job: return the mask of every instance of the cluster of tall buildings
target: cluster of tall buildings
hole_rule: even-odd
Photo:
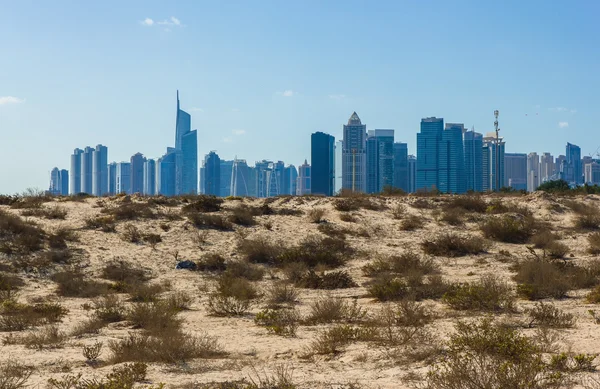
[[[59,195],[63,195],[84,193],[97,196],[110,195],[118,193],[154,195],[159,194],[170,196],[197,193],[198,174],[197,131],[191,129],[191,116],[180,108],[179,94],[177,91],[177,104],[175,136],[175,147],[168,147],[166,153],[156,160],[147,158],[141,153],[134,154],[129,161],[108,163],[108,147],[98,144],[96,148],[86,147],[82,149],[76,148],[71,156],[70,171],[55,168],[51,171],[49,193]]]
[[[503,187],[533,191],[543,182],[562,179],[573,185],[588,184],[600,184],[600,160],[581,156],[581,148],[567,142],[566,153],[555,158],[549,153],[505,153],[505,141],[493,132],[485,135],[465,128],[463,123],[444,123],[444,118],[430,117],[422,119],[417,137],[416,156],[409,154],[407,143],[395,141],[393,129],[367,129],[355,111],[342,127],[342,139],[336,142],[335,137],[322,131],[311,134],[310,165],[307,159],[297,167],[282,161],[260,160],[251,166],[243,159],[225,160],[213,150],[205,155],[198,169],[197,130],[191,130],[191,116],[180,108],[179,95],[177,91],[177,103],[175,147],[168,147],[166,153],[156,160],[147,158],[141,153],[134,154],[128,162],[108,162],[108,147],[101,145],[75,150],[71,158],[71,171],[54,168],[51,173],[49,192],[62,195],[86,193],[98,196],[120,193],[169,196],[200,193],[224,197],[235,196],[269,197],[283,195],[297,195],[314,194],[331,196],[343,190],[367,193],[380,193],[386,188],[396,188],[408,192],[436,190],[443,193],[456,193],[496,191]]]

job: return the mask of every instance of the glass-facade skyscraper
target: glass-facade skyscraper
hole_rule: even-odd
[[[466,185],[465,189],[468,191],[481,192],[483,191],[483,135],[474,131],[468,131],[463,134],[464,150],[465,179]]]
[[[400,142],[393,143],[393,187],[398,188],[407,193],[410,193],[409,182],[408,155],[408,144]]]
[[[234,159],[232,168],[231,185],[231,196],[239,196],[243,197],[250,196],[250,179],[251,181],[250,173],[250,169],[247,164],[246,160]]]
[[[116,193],[122,193],[131,194],[131,164],[127,162],[121,162],[117,163],[116,170]]]
[[[504,169],[505,173],[503,186],[510,187],[516,190],[527,190],[527,172],[528,158],[527,154],[521,153],[505,153],[504,158]]]
[[[579,146],[567,142],[566,149],[566,163],[568,167],[568,170],[565,175],[564,179],[568,182],[576,185],[580,185],[583,181],[583,177],[581,165],[581,150]]]
[[[76,148],[71,156],[71,161],[69,183],[69,192],[72,196],[81,193],[81,159],[83,152],[83,150]]]
[[[204,178],[204,188],[205,194],[210,195],[219,196],[221,175],[220,173],[221,165],[221,161],[218,155],[213,151],[205,156],[203,167],[204,167]]]
[[[342,172],[342,189],[345,189],[357,192],[366,192],[366,125],[363,125],[356,112],[353,112],[346,125],[343,126]]]
[[[177,114],[176,118],[175,157],[175,188],[176,194],[197,194],[198,172],[197,137],[197,130],[191,131],[191,116],[180,108],[179,94],[177,90]]]
[[[296,195],[298,173],[296,167],[290,164],[284,168],[283,187],[282,194],[287,195]]]
[[[143,194],[147,196],[152,196],[156,194],[156,163],[154,159],[147,159],[143,165]]]
[[[464,148],[463,139],[464,125],[455,123],[447,123],[441,137],[441,142],[439,146],[439,157],[438,188],[441,193],[448,193],[461,194],[466,192],[466,177],[464,159]]]
[[[230,160],[220,160],[220,169],[219,192],[219,196],[223,197],[227,197],[231,195],[231,181],[233,165],[234,161]]]
[[[495,133],[488,133],[483,140],[483,191],[498,191],[504,184],[505,144],[501,136],[498,140],[498,145],[497,145]],[[495,168],[498,164],[498,169]]]
[[[130,159],[130,165],[131,169],[130,176],[130,186],[129,193],[140,193],[140,194],[144,192],[144,165],[147,159],[140,153],[135,153]]]
[[[81,192],[89,194],[94,194],[92,193],[93,185],[93,155],[95,150],[90,147],[85,147],[81,156]]]
[[[175,175],[176,153],[174,148],[168,147],[167,149],[167,153],[157,160],[156,167],[156,178],[157,194],[168,196],[173,196],[176,194],[175,189]]]
[[[332,196],[334,192],[335,180],[335,138],[328,134],[321,132],[316,132],[311,135],[311,165],[312,169],[311,184],[311,192],[314,194],[319,194],[328,196]]]
[[[439,188],[439,148],[444,128],[443,118],[429,117],[421,120],[420,131],[417,135],[417,153],[416,176],[416,191],[423,190],[429,191]]]
[[[92,194],[95,196],[101,196],[108,193],[108,148],[100,144],[93,150],[92,157]]]
[[[303,164],[299,166],[298,171],[297,186],[297,190],[296,195],[300,196],[312,193],[311,192],[311,167],[305,159]]]
[[[369,130],[366,142],[367,146],[366,157],[367,161],[366,165],[367,175],[367,193],[376,193],[381,192],[384,187],[393,185],[394,159],[394,130],[388,129]]]

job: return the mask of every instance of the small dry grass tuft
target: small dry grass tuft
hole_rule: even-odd
[[[321,223],[326,212],[324,208],[313,208],[308,211],[307,215],[308,219],[311,223]]]
[[[361,308],[355,299],[352,303],[338,297],[328,296],[324,296],[310,304],[310,310],[306,320],[307,323],[312,324],[319,324],[337,322],[355,323],[364,320],[366,316],[366,311]]]
[[[474,255],[485,252],[488,249],[489,245],[485,240],[477,236],[464,236],[453,233],[445,233],[433,239],[423,241],[421,245],[423,251],[427,254],[438,256],[457,257],[468,255]]]
[[[84,274],[76,270],[66,270],[55,274],[50,278],[57,283],[57,294],[66,297],[95,297],[109,293],[109,284],[85,278]]]
[[[39,350],[54,348],[62,348],[68,337],[64,332],[60,331],[56,325],[51,325],[42,329],[33,331],[27,334],[19,336],[12,334],[5,338],[4,344],[22,344],[27,348]]]
[[[454,284],[443,297],[444,302],[454,309],[491,312],[515,312],[515,297],[512,289],[507,283],[502,281],[495,275],[488,274],[482,277],[480,281],[476,283]]]
[[[533,308],[527,309],[526,312],[529,317],[528,327],[561,328],[570,328],[574,326],[575,322],[574,315],[562,311],[551,303],[540,302],[535,304]]]
[[[27,382],[33,372],[32,368],[24,365],[15,361],[11,361],[7,362],[0,363],[0,389],[19,389],[27,387]]]
[[[538,223],[532,216],[525,217],[521,216],[517,217],[510,215],[505,215],[501,216],[493,216],[481,225],[481,229],[485,237],[498,241],[508,243],[524,243],[528,241],[536,231],[539,228]]]
[[[418,229],[423,228],[425,224],[424,218],[420,216],[414,215],[412,215],[412,214],[408,216],[403,218],[400,224],[400,226],[401,230],[408,231],[412,231]]]
[[[600,254],[600,232],[596,232],[591,234],[587,238],[589,246],[588,251],[591,254],[596,255]]]
[[[423,258],[419,255],[411,251],[407,251],[399,255],[383,256],[378,256],[370,263],[364,266],[362,270],[366,276],[373,277],[386,273],[408,276],[412,274],[419,274],[423,275],[436,273],[439,272],[439,266],[437,266],[431,258]]]

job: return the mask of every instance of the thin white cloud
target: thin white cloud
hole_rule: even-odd
[[[567,128],[569,125],[569,123],[565,121],[562,121],[558,123],[558,126],[561,128]]]
[[[232,132],[234,135],[242,135],[246,134],[246,130],[242,129],[236,129],[232,130]]]
[[[233,138],[230,136],[223,138],[223,142],[225,143],[229,143],[233,142]]]
[[[154,26],[165,26],[164,30],[168,32],[172,30],[168,27],[183,27],[183,25],[179,19],[173,16],[172,16],[168,19],[167,19],[160,21],[156,21],[150,18],[146,18],[142,21],[139,23],[145,26],[151,27]]]
[[[9,96],[0,96],[0,105],[11,104],[17,104],[24,103],[25,101],[25,99],[17,98],[19,97]]]
[[[154,21],[153,19],[149,18],[145,18],[144,20],[139,23],[145,26],[153,26],[155,22]]]
[[[344,94],[331,94],[328,96],[330,99],[337,100],[341,100],[346,98],[346,95]]]
[[[556,107],[548,108],[548,110],[553,112],[562,113],[568,112],[573,114],[577,112],[577,110],[575,109],[559,106],[560,107]]]
[[[173,16],[168,19],[161,21],[160,20],[157,24],[159,25],[174,26],[181,26],[181,23],[179,19]]]
[[[189,110],[192,112],[198,112],[203,113],[204,111],[204,109],[197,107],[193,107]]]
[[[285,97],[292,97],[297,94],[297,93],[292,90],[285,90],[282,92],[276,92],[276,94]]]

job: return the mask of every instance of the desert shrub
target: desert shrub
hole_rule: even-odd
[[[461,208],[451,208],[444,211],[441,216],[440,220],[450,225],[455,226],[459,226],[464,224],[463,216],[464,212]]]
[[[161,284],[156,283],[148,284],[141,282],[133,282],[125,285],[125,291],[130,294],[130,300],[134,302],[154,302],[158,300],[160,294],[165,291],[165,287]]]
[[[395,347],[403,345],[421,343],[427,340],[430,334],[423,328],[433,320],[433,315],[421,304],[411,299],[404,299],[396,304],[387,304],[383,308],[369,324],[371,331],[370,336],[372,340],[386,347]]]
[[[599,285],[587,294],[586,297],[587,302],[596,304],[600,303],[600,285]]]
[[[0,272],[0,291],[16,291],[25,284],[23,280],[18,276],[2,272]]]
[[[119,322],[125,320],[126,314],[125,307],[123,303],[117,296],[113,295],[107,295],[99,298],[93,301],[94,309],[95,307],[95,317],[104,322],[107,323]]]
[[[305,212],[300,209],[282,207],[278,209],[274,212],[278,215],[285,216],[300,216],[304,214],[304,213]]]
[[[0,307],[0,331],[22,331],[32,327],[59,322],[69,311],[58,303],[45,303],[29,305],[30,304],[20,304],[13,300],[5,300]]]
[[[563,298],[572,287],[572,280],[576,274],[581,272],[580,268],[576,268],[571,264],[558,263],[558,262],[536,257],[519,263],[517,267],[517,274],[513,277],[518,284],[517,290],[520,295],[532,300],[547,298]]]
[[[343,212],[339,214],[339,216],[340,220],[346,222],[356,223],[358,220],[355,216],[350,213],[346,212]]]
[[[116,232],[116,222],[114,216],[99,216],[90,218],[85,220],[85,228],[95,230],[100,230],[104,232]]]
[[[106,264],[102,270],[101,276],[106,279],[127,284],[139,283],[144,282],[150,279],[150,277],[147,270],[141,267],[137,267],[130,262],[122,260],[115,260]]]
[[[422,217],[415,215],[410,215],[402,219],[400,226],[401,230],[408,231],[412,231],[421,228],[425,225],[424,219]]]
[[[69,375],[65,376],[61,379],[50,378],[47,382],[47,388],[52,389],[133,389],[136,382],[143,382],[146,378],[147,364],[136,361],[135,363],[127,364],[113,368],[112,372],[102,379],[84,379],[81,373],[77,375]]]
[[[566,200],[562,203],[566,206],[577,215],[581,215],[597,213],[598,209],[592,205],[580,202],[573,200]]]
[[[0,389],[21,389],[27,387],[26,383],[32,374],[34,369],[14,361],[8,361],[0,364]]]
[[[207,306],[209,314],[216,316],[240,316],[245,314],[252,307],[252,300],[242,300],[235,297],[219,295],[214,293],[209,296],[208,306]]]
[[[273,242],[265,236],[260,236],[253,239],[243,239],[238,242],[237,251],[246,259],[251,263],[276,264],[282,249],[281,245],[276,242]]]
[[[209,253],[202,256],[200,260],[197,264],[197,270],[201,271],[214,272],[221,272],[226,270],[225,258],[221,255],[217,253]]]
[[[530,239],[529,242],[533,244],[535,248],[543,249],[548,248],[551,244],[559,239],[559,237],[551,231],[547,229],[542,229],[534,234]]]
[[[295,262],[301,262],[305,264],[309,267],[313,267],[320,265],[332,268],[342,266],[354,252],[354,251],[345,240],[327,237],[323,238],[315,236],[308,236],[296,246],[287,249],[281,255],[281,263],[284,264]]]
[[[285,304],[292,304],[296,303],[298,299],[299,293],[294,287],[284,282],[279,282],[271,285],[267,290],[267,299],[268,303],[272,305]]]
[[[259,295],[258,290],[246,279],[229,275],[230,274],[222,274],[217,281],[216,292],[220,295],[228,297],[234,297],[241,300],[251,300],[257,298]]]
[[[209,296],[208,307],[209,313],[215,316],[237,316],[245,314],[252,305],[254,300],[259,296],[257,289],[246,279],[224,274],[218,278],[216,291]]]
[[[145,203],[123,202],[117,206],[102,208],[101,213],[112,216],[117,221],[122,221],[127,220],[129,221],[141,219],[153,219],[157,218],[157,214],[153,210],[152,205]]]
[[[148,362],[179,363],[193,359],[200,358],[214,358],[223,354],[215,338],[206,335],[198,336],[183,333],[176,330],[166,331],[159,337],[152,336],[148,334],[130,333],[126,338],[119,341],[113,340],[109,341],[108,346],[112,353],[111,363],[134,362]]]
[[[28,208],[21,212],[21,216],[32,216],[54,220],[59,220],[57,219],[63,220],[67,217],[68,211],[62,207],[55,205],[56,206],[46,208],[42,207],[38,208]]]
[[[99,357],[101,353],[102,347],[103,346],[102,342],[95,342],[94,344],[87,346],[83,346],[82,354],[86,359],[86,361],[91,362],[96,362]]]
[[[569,247],[565,244],[561,242],[557,241],[550,243],[546,249],[547,250],[547,254],[552,258],[554,258],[559,259],[564,257],[569,251]]]
[[[512,213],[519,214],[525,216],[532,216],[532,213],[527,206],[523,206],[516,204],[512,202],[505,202],[499,199],[498,199],[491,202],[487,208],[486,213],[491,214],[497,214]]]
[[[35,224],[24,220],[18,216],[14,215],[0,209],[0,252],[9,255],[13,254],[24,255],[41,250],[43,247],[45,235],[44,231]]]
[[[463,236],[453,233],[444,233],[430,240],[426,240],[421,243],[421,246],[424,252],[431,255],[453,257],[458,257],[472,254],[475,255],[486,251],[489,246],[485,240],[477,236]]]
[[[67,242],[78,242],[79,239],[75,231],[64,227],[59,227],[53,233],[48,236],[48,243],[50,248],[55,249],[67,249]]]
[[[335,201],[334,206],[335,209],[342,212],[348,212],[360,210],[361,206],[360,207],[360,202],[358,202],[351,198],[345,198],[343,199],[339,199]]]
[[[392,217],[397,220],[399,220],[403,218],[406,214],[406,207],[402,204],[398,204],[392,208],[391,213]]]
[[[182,208],[182,212],[187,213],[210,212],[217,212],[221,210],[221,206],[223,202],[223,199],[210,195],[201,195],[196,198],[196,201],[186,205]]]
[[[468,310],[494,312],[515,311],[515,297],[511,288],[507,283],[503,282],[497,277],[493,275],[484,275],[479,282],[470,284],[468,283],[452,285],[443,297],[444,302],[454,309],[461,310]]]
[[[40,350],[52,348],[62,348],[67,339],[67,335],[63,332],[55,325],[51,325],[20,336],[12,334],[5,338],[4,344],[23,344],[26,348]]]
[[[342,322],[353,323],[362,321],[366,316],[366,312],[358,304],[356,300],[351,303],[339,297],[325,296],[319,298],[310,304],[310,311],[306,319],[306,322],[312,324],[317,324],[337,322]]]
[[[123,228],[123,230],[122,237],[124,241],[132,243],[139,243],[142,239],[142,235],[138,228],[135,225],[131,224],[126,224]]]
[[[234,261],[231,261],[226,264],[226,270],[222,275],[229,277],[240,278],[251,281],[257,281],[261,280],[264,276],[265,272],[264,268],[244,260],[238,260]]]
[[[308,211],[307,215],[308,219],[311,223],[321,223],[326,212],[324,208],[313,208]]]
[[[590,234],[587,238],[589,246],[588,251],[590,254],[594,254],[595,255],[600,254],[600,232],[597,232]]]
[[[542,353],[533,340],[520,334],[513,328],[494,325],[491,320],[487,318],[479,321],[469,323],[459,322],[456,326],[456,332],[449,340],[445,358],[431,368],[427,376],[426,389],[445,389],[450,388],[473,389],[485,388],[492,389],[517,388],[539,389],[553,387],[561,387],[562,376],[554,374],[546,365]]]
[[[536,232],[537,224],[536,220],[532,217],[514,217],[510,215],[492,217],[481,225],[481,229],[485,237],[488,238],[507,243],[526,243],[532,235]]]
[[[328,290],[350,288],[358,286],[358,285],[352,278],[348,272],[344,270],[318,274],[314,270],[310,269],[299,279],[295,283],[296,286],[304,288],[317,289],[324,289]]]
[[[101,330],[107,323],[100,319],[94,316],[91,317],[79,322],[74,328],[71,333],[72,337],[73,336],[79,337],[88,334],[92,334],[96,335],[100,333]]]
[[[127,312],[126,318],[132,324],[134,328],[139,328],[154,334],[160,334],[164,332],[180,328],[182,323],[181,319],[177,317],[178,311],[166,302],[162,301],[150,303],[142,303],[134,304]]]
[[[368,286],[367,289],[369,296],[373,297],[381,301],[386,301],[399,300],[405,298],[409,295],[409,289],[407,283],[402,279],[387,273],[383,273],[372,281]]]
[[[285,309],[279,310],[267,309],[257,313],[254,320],[257,325],[265,327],[268,332],[282,336],[295,336],[300,320],[300,314],[294,309]]]
[[[410,204],[413,208],[420,209],[431,209],[435,208],[435,204],[431,202],[425,198],[417,198]]]
[[[99,282],[94,280],[86,279],[82,272],[74,270],[66,270],[54,274],[51,279],[58,284],[57,287],[57,295],[68,297],[96,297],[108,293],[110,284]]]
[[[188,293],[184,291],[179,291],[167,296],[163,301],[174,310],[179,311],[189,310],[193,301],[193,297]]]
[[[243,226],[251,226],[256,224],[252,211],[249,207],[244,204],[241,204],[231,209],[231,213],[227,219],[232,223]]]
[[[588,372],[592,372],[596,371],[596,367],[592,364],[597,355],[595,354],[576,354],[563,352],[558,354],[552,355],[549,365],[549,368],[555,371],[565,373]],[[590,389],[597,388],[594,386],[590,386],[586,385],[585,388]]]
[[[575,322],[573,315],[562,311],[551,303],[537,302],[534,307],[526,310],[529,320],[528,327],[564,328],[569,328],[573,326]]]
[[[323,355],[338,354],[343,351],[346,346],[361,339],[361,333],[360,329],[349,325],[336,325],[336,326],[326,329],[319,333],[314,341],[310,345],[308,349],[308,355]]]
[[[436,299],[441,297],[448,291],[450,286],[443,278],[438,275],[428,275],[427,282],[423,282],[422,274],[414,273],[404,279],[389,273],[382,273],[368,284],[367,289],[368,295],[382,301],[395,301],[404,299],[409,297],[417,300],[428,299]]]
[[[575,227],[584,230],[595,230],[600,229],[600,213],[596,209],[593,213],[578,215],[575,219]]]
[[[455,210],[459,212],[468,212],[485,213],[488,206],[485,200],[481,196],[475,195],[468,195],[464,196],[460,196],[454,197],[443,207],[447,210]]]
[[[214,214],[198,213],[191,213],[187,215],[187,216],[190,221],[196,228],[200,228],[213,229],[223,231],[229,231],[233,229],[233,224],[223,216]]]
[[[5,205],[10,206],[20,200],[20,197],[17,195],[0,195],[0,205]]]
[[[412,273],[425,274],[430,274],[437,273],[439,269],[432,259],[426,258],[422,258],[421,256],[410,251],[407,251],[399,255],[381,256],[376,258],[370,263],[364,266],[362,270],[366,276],[373,277],[385,273],[391,273],[401,275],[408,275]]]
[[[157,244],[162,242],[162,238],[159,234],[153,233],[147,233],[142,236],[144,242],[148,243],[153,249],[155,249]]]
[[[327,236],[333,238],[341,239],[345,239],[347,234],[351,232],[351,231],[343,227],[337,226],[331,223],[322,223],[318,225],[317,230]]]

